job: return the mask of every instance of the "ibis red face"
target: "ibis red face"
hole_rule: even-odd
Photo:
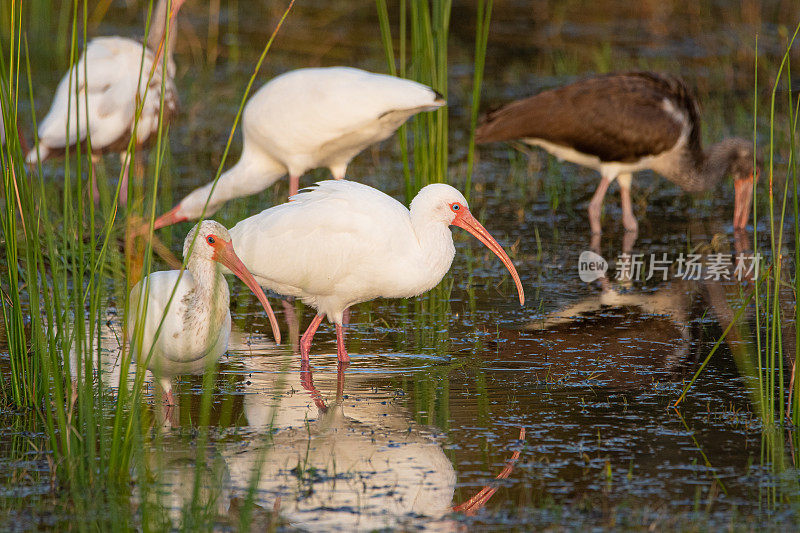
[[[513,264],[508,256],[500,245],[474,217],[465,205],[455,202],[449,205],[451,210],[455,215],[455,217],[451,224],[462,228],[468,231],[489,248],[492,252],[496,254],[510,272],[518,290],[520,304],[524,306],[524,292],[520,278]]]
[[[759,175],[757,170],[746,178],[734,180],[735,192],[735,201],[733,226],[735,231],[739,231],[744,230],[750,217],[754,182]]]
[[[252,275],[238,257],[234,251],[232,243],[212,234],[205,237],[206,244],[214,249],[214,253],[212,259],[217,261],[225,266],[245,283],[256,296],[266,312],[271,325],[276,343],[280,344],[281,340],[281,336],[276,317],[263,291]]]

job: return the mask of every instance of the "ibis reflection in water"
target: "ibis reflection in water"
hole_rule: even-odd
[[[249,428],[254,431],[272,430],[269,440],[249,438],[225,447],[222,452],[232,487],[231,497],[242,497],[262,461],[256,494],[257,504],[267,510],[279,509],[281,517],[295,527],[317,529],[369,530],[401,527],[420,515],[438,520],[425,525],[449,530],[455,528],[447,516],[454,510],[453,499],[457,477],[452,464],[442,449],[440,440],[430,429],[417,425],[408,411],[392,399],[393,391],[370,383],[371,374],[347,373],[347,386],[343,365],[334,373],[322,373],[322,380],[315,380],[308,365],[301,362],[300,371],[294,365],[287,374],[287,359],[250,355],[240,359],[246,370],[243,409]],[[259,348],[260,337],[233,335],[231,343],[232,352],[262,353],[269,345]],[[493,490],[487,487],[458,510],[464,512],[474,511],[486,503]],[[498,478],[509,476],[517,452]]]
[[[673,268],[665,281],[655,286],[643,286],[632,280],[613,281],[606,277],[599,278],[597,292],[536,319],[518,330],[502,331],[496,345],[502,355],[510,360],[524,361],[531,366],[526,368],[545,380],[588,383],[614,388],[631,389],[648,385],[660,379],[671,380],[680,379],[695,370],[698,352],[702,347],[701,334],[708,325],[706,317],[711,317],[720,326],[720,334],[733,322],[737,305],[743,292],[752,291],[754,276],[744,276],[740,281],[715,279],[708,269],[715,255],[730,252],[726,238],[719,234],[709,243],[701,243],[694,248],[701,269],[690,279],[681,279]],[[747,341],[733,328],[725,339],[736,359],[741,357],[741,345]],[[793,322],[789,321],[782,326],[784,332],[783,341],[792,354],[794,341]],[[738,234],[734,249],[741,250],[747,245]],[[625,253],[632,253],[633,242],[626,240],[623,245]],[[600,241],[592,236],[592,248],[599,251]],[[782,303],[794,301],[791,297],[781,298]],[[745,313],[744,321],[753,313]]]

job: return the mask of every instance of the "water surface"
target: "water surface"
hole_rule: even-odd
[[[195,431],[201,405],[202,377],[182,376],[176,386],[180,406],[168,415],[155,399],[151,407],[163,436],[152,456],[160,466],[164,505],[177,528],[181,507],[191,498],[198,457],[205,457],[208,475],[200,485],[221,530],[231,528],[254,481],[256,516],[291,529],[459,529],[461,522],[489,529],[616,527],[700,529],[783,527],[796,524],[796,492],[772,499],[786,483],[762,463],[764,437],[733,354],[750,339],[733,337],[721,346],[678,411],[670,407],[729,322],[743,286],[735,282],[684,282],[582,283],[577,274],[577,257],[592,247],[612,263],[622,251],[677,255],[703,243],[735,249],[731,229],[733,188],[726,183],[717,192],[692,199],[661,178],[642,172],[635,181],[634,201],[641,228],[635,243],[623,236],[616,190],[606,197],[603,240],[593,243],[584,211],[599,176],[536,151],[524,153],[500,144],[480,148],[471,208],[512,255],[529,299],[524,309],[517,305],[513,284],[496,258],[459,230],[445,313],[431,313],[421,303],[378,300],[354,308],[347,341],[353,362],[343,373],[337,370],[333,327],[325,323],[314,340],[310,369],[301,369],[292,341],[276,347],[266,337],[270,328],[252,296],[238,284],[232,286],[235,335],[214,379],[211,440],[198,455]],[[796,6],[779,2],[733,8],[720,2],[642,4],[517,2],[495,3],[484,92],[485,106],[495,105],[596,72],[646,67],[682,74],[701,96],[707,140],[752,132],[753,41],[759,31],[759,63],[765,70],[779,60],[781,25],[792,26],[800,14]],[[223,6],[215,65],[209,65],[205,9],[188,3],[178,57],[182,112],[172,129],[162,209],[214,176],[244,86],[257,56],[281,9],[240,1],[237,12]],[[296,5],[265,64],[258,83],[294,67],[344,64],[385,72],[374,7],[352,2],[307,2]],[[452,184],[463,184],[474,15],[470,6],[457,4],[453,16],[449,101],[452,120]],[[357,156],[347,174],[403,200],[402,169],[395,138]],[[26,501],[20,513],[3,522],[23,529],[81,521],[63,506],[41,513],[51,502],[48,486],[8,484],[1,497]],[[285,182],[255,197],[232,202],[215,217],[227,226],[282,199],[288,190]],[[135,35],[142,23],[135,13],[114,10],[96,31]],[[58,79],[43,66],[33,65],[35,104],[43,111]],[[500,490],[472,517],[450,510],[489,484]],[[162,233],[177,253],[188,223]],[[521,456],[507,479],[494,480],[517,449]],[[0,440],[8,455],[22,433],[5,434]],[[114,346],[105,346],[109,367],[119,373]],[[322,169],[304,176],[304,185],[329,176]],[[301,332],[312,314],[298,305]],[[238,134],[226,168],[239,156]],[[0,464],[0,470],[11,475],[21,464]],[[29,468],[47,471],[43,462],[32,462]],[[275,306],[286,335],[285,315]]]

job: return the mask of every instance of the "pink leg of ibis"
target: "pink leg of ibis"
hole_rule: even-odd
[[[600,220],[601,210],[605,194],[611,183],[611,178],[603,176],[600,183],[597,188],[588,207],[588,211],[592,233],[601,233],[602,231]]]
[[[289,195],[290,197],[298,193],[299,189],[299,176],[290,175],[290,190]]]
[[[337,351],[338,361],[341,363],[350,363],[350,358],[346,351],[344,341],[345,334],[343,326],[339,324],[336,324],[337,344]]]
[[[179,425],[179,411],[177,405],[170,404],[166,406],[164,413],[164,426],[167,428],[177,428]]]
[[[742,254],[748,251],[752,244],[752,238],[748,235],[746,231],[734,229],[735,249],[738,254]]]
[[[590,249],[599,255],[601,251],[601,239],[602,235],[599,233],[592,233],[590,243]],[[610,282],[607,277],[604,275],[598,279],[602,289],[605,292],[611,290],[611,286]]]
[[[289,329],[289,340],[293,350],[297,350],[299,342],[299,321],[293,304],[294,298],[281,299],[281,301],[284,311],[285,318]]]
[[[792,368],[790,381],[789,388],[789,392],[785,410],[786,414],[787,420],[791,420],[791,415],[792,401],[793,391],[795,383],[795,376],[797,360],[792,363]]]
[[[638,232],[638,223],[633,212],[631,197],[630,193],[632,177],[631,173],[625,173],[618,176],[618,180],[620,188],[621,200],[621,205],[623,213],[623,224],[627,232]]]
[[[622,251],[627,254],[631,254],[634,246],[638,237],[638,231],[626,231],[623,236]]]
[[[325,315],[320,313],[316,315],[303,335],[300,340],[300,345],[301,359],[307,361],[309,360],[310,348],[313,338],[321,322]]]
[[[76,380],[71,380],[71,390],[69,411],[68,421],[71,421],[73,413],[74,408],[78,398],[78,384]],[[794,372],[793,370],[792,377],[792,382],[793,384]],[[791,401],[791,391],[789,397]]]
[[[345,371],[349,366],[350,362],[342,362],[340,361],[337,367],[337,389],[336,398],[337,402],[341,401],[343,397],[344,383],[344,379]]]
[[[27,142],[24,135],[22,133],[21,127],[17,123],[17,132],[21,150],[22,150],[23,154],[28,154],[30,151],[30,147]]]
[[[95,172],[95,167],[96,161],[92,161],[90,168],[90,178],[93,196],[93,198],[95,205],[99,205],[100,201],[100,195]]]

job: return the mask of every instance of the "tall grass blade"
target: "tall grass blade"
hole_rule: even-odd
[[[468,202],[470,198],[475,159],[475,133],[481,101],[480,97],[481,93],[484,71],[493,0],[479,0],[476,9],[477,13],[476,32],[472,94],[470,113],[469,135],[467,161],[467,170],[464,191],[465,196]]]

